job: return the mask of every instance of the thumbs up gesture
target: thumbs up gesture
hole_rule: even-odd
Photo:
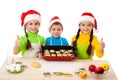
[[[17,34],[17,38],[15,42],[16,46],[19,46],[20,44],[20,38]]]
[[[105,43],[103,41],[103,37],[100,42],[100,52],[103,52],[105,47]]]

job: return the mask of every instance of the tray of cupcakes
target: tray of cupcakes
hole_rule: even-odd
[[[41,47],[42,49],[42,53],[43,59],[52,61],[56,60],[57,61],[66,61],[75,60],[76,58],[76,52],[74,47],[72,46],[43,46]]]

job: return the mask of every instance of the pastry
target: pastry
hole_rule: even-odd
[[[66,50],[62,49],[59,51],[63,53],[63,52]]]
[[[63,76],[68,77],[72,77],[72,74],[68,73],[64,73]]]
[[[66,57],[68,55],[65,53],[63,53],[63,56]]]
[[[57,57],[62,57],[62,54],[61,53],[57,53]]]
[[[40,68],[41,67],[40,63],[36,62],[32,62],[31,65],[33,68]]]
[[[49,52],[45,52],[44,54],[51,54]]]
[[[64,74],[61,72],[54,72],[53,74],[58,76],[62,76]]]
[[[56,53],[60,53],[60,51],[56,51]]]
[[[56,51],[52,49],[51,48],[50,52],[53,53]]]
[[[46,52],[44,53],[48,52],[50,51],[46,49],[44,52]]]
[[[74,55],[70,53],[66,54],[70,57],[72,57]]]
[[[52,57],[56,57],[56,54],[51,54]]]
[[[52,74],[48,72],[44,72],[43,75],[46,76],[50,76]]]
[[[63,52],[66,53],[68,53],[68,51]]]
[[[50,57],[50,54],[44,54],[44,57]]]
[[[72,53],[74,51],[70,49],[70,50],[67,51],[70,53]]]

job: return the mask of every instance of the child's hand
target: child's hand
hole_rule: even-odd
[[[17,34],[17,38],[15,42],[15,45],[18,46],[20,45],[20,38]]]
[[[18,47],[20,44],[20,39],[18,35],[17,34],[17,38],[15,42],[14,49],[14,54],[18,54]]]
[[[42,53],[39,51],[38,53],[37,51],[38,57],[40,59],[44,58],[42,57]]]
[[[103,41],[103,37],[100,42],[100,52],[103,52],[105,47],[105,43]]]

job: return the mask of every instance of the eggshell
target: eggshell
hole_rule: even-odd
[[[10,67],[10,71],[13,72],[15,71],[15,67],[11,66]]]
[[[21,64],[17,64],[16,66],[16,70],[18,73],[21,69]]]

